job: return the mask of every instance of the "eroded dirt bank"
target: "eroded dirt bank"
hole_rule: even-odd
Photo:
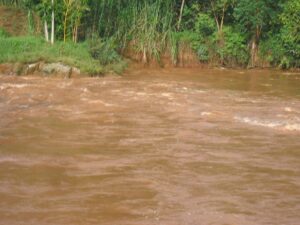
[[[72,225],[91,224],[137,225],[159,224],[163,225],[228,224],[247,225],[270,224],[274,225],[297,224],[300,219],[300,151],[300,76],[268,71],[247,71],[179,69],[175,70],[142,70],[130,71],[123,77],[68,79],[57,79],[34,77],[0,76],[0,224]]]

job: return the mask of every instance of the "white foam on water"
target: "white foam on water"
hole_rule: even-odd
[[[81,88],[82,92],[86,93],[90,91],[86,88]]]
[[[213,113],[210,112],[201,112],[201,116],[209,116]]]
[[[170,93],[161,93],[161,96],[169,98],[172,98],[172,94]]]
[[[88,100],[87,102],[90,104],[101,104],[108,107],[114,106],[116,105],[105,102],[101,100]]]
[[[3,90],[9,88],[23,88],[29,86],[28,84],[13,84],[8,83],[4,84],[0,86],[0,90]]]
[[[276,129],[292,131],[300,131],[300,123],[293,122],[287,121],[282,121],[266,120],[254,118],[246,117],[241,117],[236,116],[234,119],[240,122],[245,123],[250,125],[259,126]]]
[[[288,112],[292,112],[293,111],[292,108],[288,107],[286,107],[285,106],[284,111]]]
[[[70,87],[73,83],[73,81],[69,81],[71,82],[65,82],[57,84],[57,88],[58,87],[62,89],[67,88],[65,87]]]
[[[145,92],[137,92],[136,94],[139,96],[146,96],[148,94]]]
[[[300,131],[300,124],[299,123],[297,124],[289,124],[285,125],[284,129],[291,131]]]

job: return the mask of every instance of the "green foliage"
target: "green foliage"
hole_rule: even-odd
[[[216,30],[215,21],[207,14],[203,13],[199,13],[196,18],[195,25],[195,31],[200,35],[204,37],[208,36],[214,34],[212,33]]]
[[[68,54],[78,54],[81,60],[83,54],[94,63],[108,65],[122,62],[119,52],[126,50],[135,51],[145,62],[155,59],[159,62],[162,54],[169,53],[175,65],[181,44],[189,45],[198,55],[200,61],[231,66],[238,65],[256,65],[257,61],[263,62],[267,61],[272,65],[287,68],[300,66],[300,0],[205,0],[201,1],[197,0],[182,1],[166,0],[76,0],[55,1],[53,6],[49,0],[1,0],[0,5],[12,5],[27,11],[29,28],[32,34],[34,22],[33,17],[38,14],[42,20],[41,27],[46,23],[50,32],[51,12],[55,13],[55,34],[56,40],[67,40],[65,45],[59,42],[51,47],[36,40],[39,46],[29,40],[23,46],[15,47],[28,51],[19,55],[14,53],[16,58],[21,57],[23,61],[44,56],[35,49],[39,49],[48,54],[45,58],[52,59],[52,55],[59,59],[63,58],[72,63],[80,63],[76,57]],[[178,27],[182,3],[184,3],[181,25]],[[0,28],[0,35],[2,42],[7,35]],[[0,59],[13,60],[6,54],[1,54]],[[71,38],[74,42],[83,41],[77,45],[72,45],[68,42]],[[59,47],[63,55],[59,55],[54,49]],[[4,52],[4,47],[0,46]]]
[[[121,58],[119,54],[117,53],[116,48],[117,47],[114,40],[112,38],[105,40],[105,41],[97,37],[93,37],[89,42],[89,50],[92,57],[100,62],[100,64],[105,65],[110,64],[121,61]]]
[[[210,58],[209,48],[207,44],[203,44],[199,43],[197,50],[197,54],[199,58],[200,61],[203,62],[208,62]]]
[[[274,35],[272,34],[271,36],[266,39],[262,41],[261,40],[259,52],[260,56],[261,59],[268,62],[272,65],[278,65],[282,63],[282,59],[285,58],[285,52],[280,35]]]
[[[250,32],[254,31],[258,28],[260,29],[268,23],[269,19],[269,15],[272,11],[269,7],[268,3],[273,0],[255,0],[257,1],[249,0],[239,0],[234,10],[234,13],[236,20],[242,29],[243,31]]]
[[[73,66],[77,67],[83,71],[91,74],[95,74],[103,72],[103,68],[101,66],[97,61],[92,58],[88,51],[88,46],[86,43],[76,44],[70,42],[68,43],[57,42],[55,45],[51,45],[45,42],[43,39],[34,37],[11,37],[9,38],[0,38],[0,63],[9,62],[15,63],[13,62],[29,63],[38,61],[53,62],[61,62]]]
[[[135,16],[130,26],[130,30],[129,34],[134,48],[137,52],[143,54],[144,61],[153,58],[160,62],[160,56],[163,52],[170,38],[171,26],[172,24],[173,14],[169,12],[168,8],[172,7],[170,0],[165,1],[154,1],[153,3],[149,3],[145,0],[145,5],[141,6],[137,5],[136,11],[134,13]]]
[[[281,29],[281,36],[286,54],[286,56],[285,61],[289,61],[289,66],[293,66],[298,67],[300,66],[300,2],[297,0],[290,0],[284,5],[284,9],[283,12],[280,17],[281,21],[283,25]]]
[[[184,44],[184,45],[188,45],[195,51],[198,56],[200,61],[202,62],[206,62],[210,59],[209,54],[208,48],[209,48],[208,44],[204,41],[205,39],[204,37],[195,32],[191,31],[184,31],[182,32],[177,32],[173,34],[176,41],[177,45]]]
[[[10,35],[5,29],[0,27],[0,38],[5,38],[10,36]]]
[[[190,5],[186,5],[183,12],[183,18],[181,26],[182,30],[189,31],[194,30],[195,26],[195,18],[197,18],[198,14],[201,13],[201,8],[199,3],[193,3]]]
[[[174,32],[175,37],[179,43],[180,42],[187,43],[192,45],[192,46],[196,44],[199,40],[200,36],[195,32],[189,31],[184,31],[182,32]]]
[[[235,31],[230,27],[225,27],[223,31],[224,39],[224,45],[221,50],[220,48],[221,53],[221,57],[223,58],[225,64],[228,65],[246,65],[249,59],[249,56],[245,37],[240,33]]]

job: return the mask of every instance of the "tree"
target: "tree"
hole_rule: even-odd
[[[288,54],[299,60],[300,60],[300,1],[296,0],[289,0],[284,6],[283,12],[280,16],[281,22],[282,22],[281,35],[286,50]]]
[[[80,26],[81,20],[85,12],[85,11],[89,10],[87,2],[87,0],[75,0],[74,4],[73,5],[71,14],[72,32],[72,41],[76,43],[78,39],[78,27]]]
[[[185,4],[185,0],[182,0],[180,9],[180,13],[177,26],[177,30],[181,29],[180,28],[182,17]]]
[[[210,0],[211,8],[214,18],[215,19],[219,35],[223,33],[224,20],[226,15],[226,12],[228,8],[232,2],[232,0]]]
[[[269,19],[273,9],[269,7],[272,3],[272,0],[239,0],[236,7],[234,12],[236,21],[242,27],[242,31],[250,35],[250,51],[251,57],[250,66],[253,67],[256,65],[257,59],[258,46],[262,33],[263,29],[268,25]]]
[[[42,1],[38,3],[36,9],[42,20],[44,25],[44,33],[45,39],[48,43],[49,41],[49,30],[48,26],[49,14],[51,13],[49,13],[51,9],[51,5],[50,5],[48,0],[42,0]]]

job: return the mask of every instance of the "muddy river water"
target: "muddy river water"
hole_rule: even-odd
[[[0,225],[95,225],[294,225],[300,225],[300,75],[274,71],[258,71],[178,69],[174,70],[140,70],[132,71],[121,77],[66,79],[31,77],[20,77],[0,75]]]

